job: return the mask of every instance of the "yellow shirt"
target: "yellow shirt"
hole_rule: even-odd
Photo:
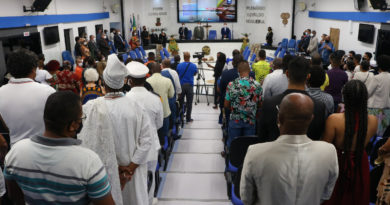
[[[155,92],[160,95],[161,99],[162,99],[163,107],[164,118],[169,117],[171,113],[171,112],[168,99],[173,97],[174,95],[174,87],[170,79],[162,76],[160,73],[154,73],[153,75],[146,80],[152,87],[154,92]]]
[[[329,87],[329,78],[327,74],[326,73],[326,78],[324,83],[320,88],[323,92],[328,85]]]
[[[262,84],[266,76],[270,73],[270,68],[271,70],[270,64],[264,60],[261,60],[256,63],[252,65],[252,70],[254,71],[256,79],[256,81]]]

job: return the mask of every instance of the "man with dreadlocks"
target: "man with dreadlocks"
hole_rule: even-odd
[[[365,149],[372,136],[376,133],[378,123],[376,117],[367,113],[367,105],[368,95],[366,85],[362,82],[357,80],[353,80],[345,84],[342,93],[345,105],[345,113],[339,113],[331,115],[327,120],[324,136],[323,140],[334,144],[338,152],[339,168],[339,177],[332,195],[331,199],[323,204],[328,205],[369,205],[369,185],[369,164],[367,155]]]

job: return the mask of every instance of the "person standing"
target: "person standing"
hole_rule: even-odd
[[[122,36],[120,30],[117,30],[117,31],[114,37],[114,44],[116,49],[118,49],[118,52],[126,52],[126,42]]]
[[[151,39],[151,44],[158,44],[159,43],[159,39],[157,33],[156,35],[154,28],[153,30],[152,28],[150,37]]]
[[[369,71],[370,67],[370,63],[368,61],[364,60],[361,63],[360,67],[360,71],[356,72],[353,77],[354,80],[359,80],[365,83],[366,87],[368,88],[374,77],[374,74],[370,72]]]
[[[158,131],[163,125],[164,114],[163,113],[163,108],[161,100],[159,96],[153,93],[148,91],[144,86],[146,81],[146,76],[150,70],[146,66],[138,62],[131,62],[125,66],[128,70],[130,78],[131,89],[126,95],[126,97],[131,98],[143,105],[148,115],[151,120],[150,129],[153,136],[153,142],[150,153],[151,159],[148,163],[148,171],[152,172],[154,177],[156,169],[159,151],[161,148],[158,135]],[[152,204],[155,191],[156,180],[153,178],[151,187],[149,193],[149,205]]]
[[[82,56],[81,49],[80,41],[80,37],[78,36],[76,37],[75,38],[75,50],[74,54],[75,52],[75,57],[80,56]]]
[[[164,30],[161,30],[161,32],[159,36],[159,42],[162,44],[163,48],[166,48],[166,45],[168,41],[166,33],[165,34]]]
[[[88,43],[88,47],[90,51],[91,57],[96,60],[97,60],[97,57],[100,51],[99,50],[97,44],[95,40],[95,36],[94,35],[90,35],[90,39]],[[101,34],[99,36],[101,39]]]
[[[230,30],[227,26],[227,22],[226,24],[225,22],[221,30],[221,39],[223,40],[227,39],[229,40],[231,35],[231,31]]]
[[[371,82],[367,88],[368,92],[368,107],[369,113],[374,115],[378,117],[379,123],[377,135],[382,136],[386,129],[390,124],[390,64],[390,56],[386,55],[382,55],[377,58],[377,61],[379,70],[379,74],[374,76]]]
[[[319,52],[321,56],[323,64],[323,68],[326,70],[327,70],[329,65],[330,65],[330,59],[329,61],[330,54],[334,52],[335,50],[335,49],[331,41],[330,40],[330,36],[326,36],[324,37],[324,41],[321,45],[319,49]]]
[[[329,77],[329,85],[330,86],[326,87],[325,92],[329,93],[333,98],[334,102],[334,106],[335,112],[337,111],[339,103],[343,102],[342,101],[342,94],[341,92],[344,85],[344,84],[348,82],[348,76],[344,70],[343,71],[341,67],[341,62],[342,56],[335,53],[330,54],[330,60],[332,68],[332,69],[327,72],[327,73]]]
[[[286,75],[285,72],[287,69],[288,62],[293,58],[291,55],[285,55],[283,59],[279,58],[274,59],[273,63],[272,64],[273,68],[273,72],[267,75],[264,80],[262,85],[263,91],[263,99],[269,98],[273,96],[278,95],[282,93],[286,90],[287,90],[288,84],[288,80]]]
[[[249,76],[250,70],[249,63],[244,61],[238,64],[238,70],[240,77],[232,82],[230,82],[227,88],[224,106],[225,109],[230,109],[230,119],[228,127],[228,134],[227,147],[229,148],[232,141],[236,138],[241,136],[245,136],[254,135],[256,131],[255,128],[257,111],[261,104],[262,89],[259,83],[255,80]]]
[[[184,26],[186,25],[184,24],[183,22],[181,27],[180,27],[178,32],[180,37],[180,40],[187,40],[188,34],[188,28]]]
[[[203,40],[205,35],[205,32],[203,27],[202,27],[200,22],[198,22],[198,23],[194,30],[194,39],[197,40]]]
[[[169,118],[171,114],[171,112],[169,104],[169,99],[174,97],[175,92],[173,84],[170,79],[167,78],[161,75],[161,67],[159,63],[153,62],[149,64],[150,68],[151,66],[152,76],[150,77],[146,80],[152,87],[154,92],[156,92],[162,99],[164,115],[164,119],[163,126],[159,131],[160,145],[164,145],[165,138],[168,134],[169,130]]]
[[[37,135],[28,135],[32,138],[22,140],[15,144],[6,157],[4,171],[6,182],[11,200],[18,204],[24,204],[24,200],[27,204],[88,204],[91,200],[93,204],[100,205],[115,205],[111,193],[111,186],[104,166],[101,160],[97,154],[91,150],[80,146],[81,141],[75,138],[82,127],[82,120],[86,120],[83,114],[79,96],[69,91],[55,93],[49,96],[44,106],[44,112],[42,119],[45,125],[45,132]]]
[[[225,68],[226,62],[226,56],[224,53],[220,52],[218,52],[217,55],[217,61],[215,65],[216,66],[212,66],[208,63],[207,62],[208,67],[213,68],[214,70],[214,102],[215,106],[212,108],[216,109],[219,107],[217,106],[219,101],[218,99],[220,94],[221,93],[217,92],[217,83],[220,78],[222,74],[223,69]]]
[[[322,86],[325,81],[326,77],[326,73],[323,69],[323,68],[317,65],[310,67],[310,78],[308,81],[308,88],[307,90],[309,94],[312,98],[317,100],[323,103],[326,107],[326,112],[327,110],[326,116],[333,114],[334,110],[334,104],[333,97],[329,94],[322,91],[320,87]]]
[[[316,36],[316,32],[314,29],[313,31],[310,35],[310,42],[306,53],[310,55],[310,56],[314,56],[313,55],[318,53],[318,40]]]
[[[184,58],[184,62],[180,63],[177,67],[177,70],[182,88],[182,93],[179,98],[180,105],[180,109],[182,109],[184,105],[184,98],[186,98],[186,123],[194,121],[191,117],[192,110],[192,106],[194,94],[193,89],[194,91],[194,76],[198,73],[198,69],[196,65],[190,61],[191,56],[189,52],[184,52],[183,54]]]
[[[368,115],[367,108],[368,92],[363,82],[356,80],[352,80],[345,85],[343,91],[343,96],[345,107],[345,112],[331,115],[326,122],[326,127],[323,140],[330,143],[334,144],[338,151],[339,175],[334,191],[330,200],[324,203],[324,205],[368,205],[370,196],[370,184],[369,180],[370,174],[368,157],[366,151],[366,147],[370,140],[375,134],[377,130],[378,124],[376,117],[372,115]]]
[[[273,32],[271,27],[268,27],[268,32],[266,36],[266,41],[268,46],[272,46],[273,40]]]
[[[256,81],[262,85],[264,80],[268,74],[269,74],[271,69],[270,65],[266,60],[266,54],[265,50],[260,50],[259,53],[259,61],[258,61],[252,65],[252,67],[256,77]]]
[[[107,59],[107,58],[110,53],[110,48],[107,41],[107,35],[103,33],[104,34],[102,34],[100,39],[98,39],[97,44],[98,48],[103,56]]]
[[[1,87],[0,88],[0,115],[0,122],[9,129],[10,143],[11,147],[20,140],[43,134],[45,130],[43,118],[44,108],[47,98],[56,91],[51,86],[40,84],[33,81],[36,75],[37,59],[36,55],[30,51],[22,49],[21,50],[10,54],[7,61],[7,66],[8,70],[13,77],[10,79],[9,83]],[[5,143],[5,139],[0,139],[0,141],[4,140]]]
[[[153,139],[153,135],[150,129],[150,120],[143,106],[134,99],[127,98],[121,90],[124,85],[124,81],[128,74],[127,69],[124,64],[120,62],[116,55],[113,54],[108,57],[107,66],[103,73],[103,77],[105,84],[106,95],[102,97],[90,101],[83,106],[83,111],[86,116],[83,128],[78,136],[82,141],[84,146],[93,150],[98,153],[106,168],[112,185],[112,194],[116,203],[127,205],[131,204],[144,205],[148,205],[147,178],[147,162],[153,158],[149,153],[152,149]]]
[[[306,89],[307,81],[310,75],[310,66],[308,60],[303,57],[295,57],[289,64],[286,73],[288,80],[288,89],[281,94],[272,97],[264,100],[261,108],[259,117],[257,119],[257,132],[259,137],[262,142],[268,142],[276,140],[280,135],[280,131],[278,127],[277,117],[278,113],[278,109],[281,102],[284,97],[289,94],[294,93],[300,93],[309,96],[309,94],[305,91]],[[324,104],[316,100],[313,100],[314,104],[314,117],[307,131],[307,135],[310,139],[314,140],[318,140],[322,137],[324,129],[326,118],[326,108]]]
[[[177,71],[174,70],[169,67],[171,67],[171,63],[169,59],[165,59],[162,63],[162,68],[161,75],[170,79],[173,85],[175,92],[174,96],[173,97],[168,99],[169,101],[169,106],[171,111],[170,122],[170,127],[173,127],[173,125],[176,121],[177,112],[176,101],[177,100],[179,95],[181,95],[182,91],[181,85],[180,83],[180,79],[178,75]]]
[[[337,155],[335,147],[329,143],[318,141],[312,141],[306,134],[313,118],[314,103],[309,96],[299,93],[292,93],[285,96],[281,102],[278,117],[278,124],[280,128],[280,136],[273,142],[261,143],[249,146],[244,162],[241,178],[240,187],[240,193],[243,204],[255,204],[284,205],[288,204],[303,205],[319,205],[324,201],[330,198],[338,176],[338,168]]]
[[[147,31],[146,26],[143,26],[143,31],[141,33],[141,37],[143,46],[147,46],[149,45],[149,41],[150,37],[149,36],[149,32]]]

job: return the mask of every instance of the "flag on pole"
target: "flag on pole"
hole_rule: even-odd
[[[136,21],[134,14],[133,13],[132,27],[133,32],[134,31],[137,30]]]

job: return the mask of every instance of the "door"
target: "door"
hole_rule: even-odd
[[[330,39],[334,46],[335,50],[338,50],[339,46],[340,30],[341,29],[335,28],[330,28]]]
[[[71,52],[71,42],[70,35],[71,29],[64,29],[64,35],[65,43],[65,47],[67,51]]]
[[[89,39],[87,38],[86,27],[79,27],[78,30],[79,37],[80,37],[84,38]]]
[[[103,24],[97,24],[96,26],[95,24],[95,29],[96,37],[100,30],[101,30],[102,33],[103,31]]]

